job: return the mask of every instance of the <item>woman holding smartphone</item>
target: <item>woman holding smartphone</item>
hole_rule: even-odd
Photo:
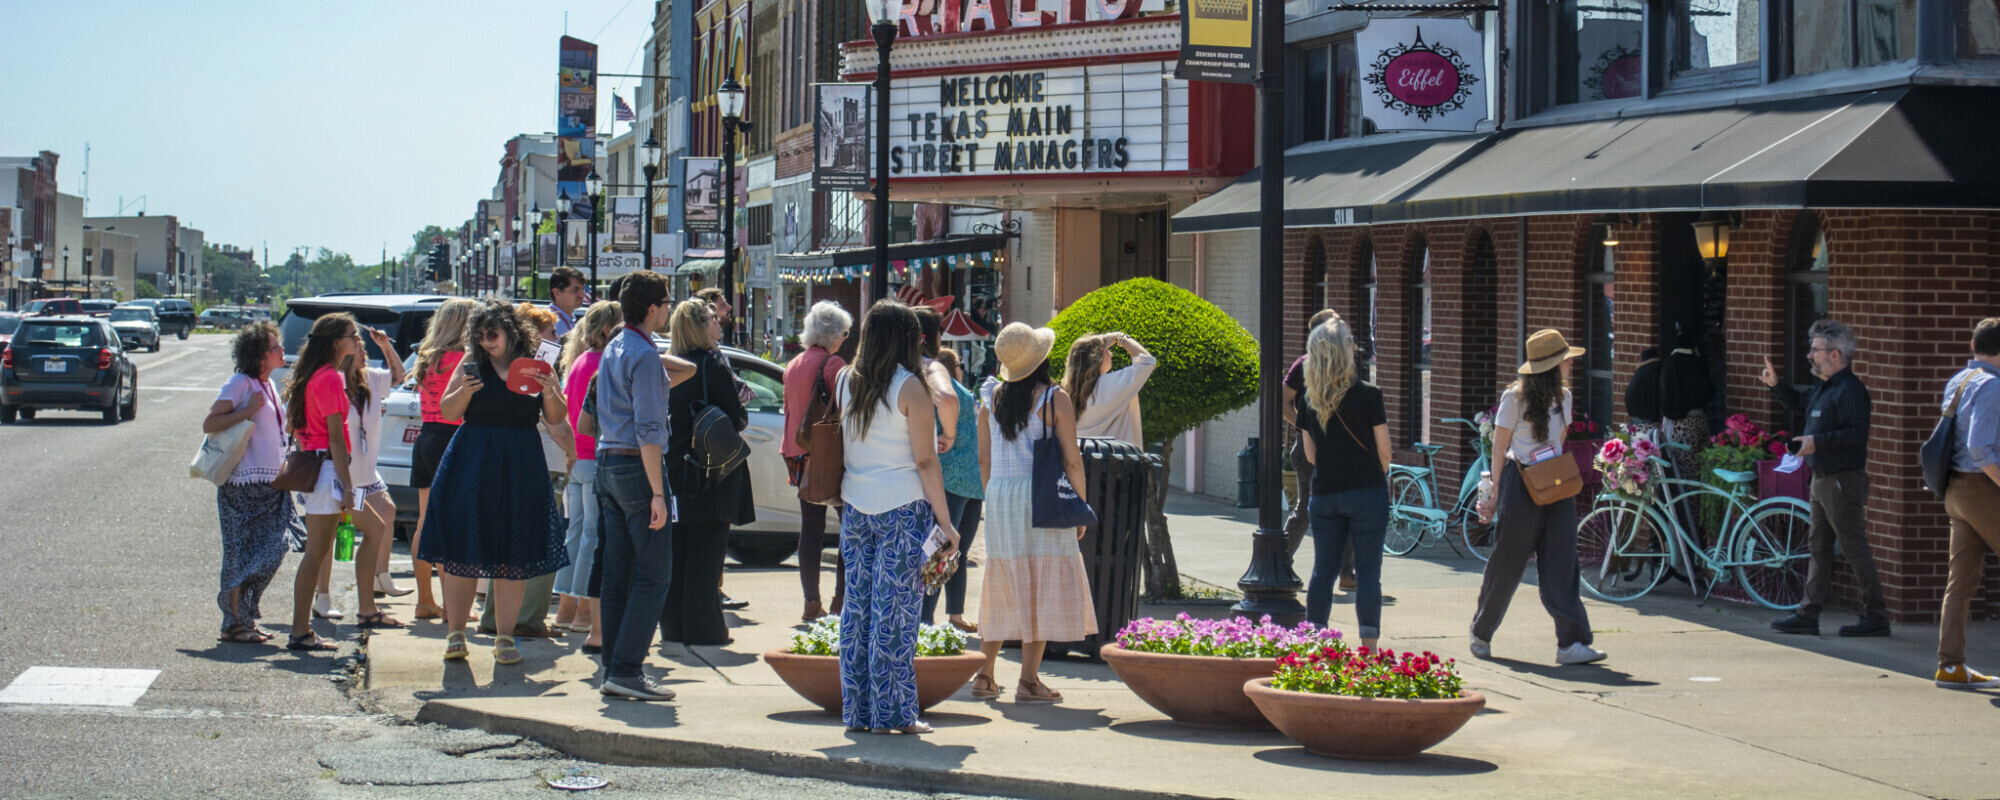
[[[419,349],[414,378],[419,391],[422,425],[412,453],[411,486],[418,491],[419,519],[410,547],[418,595],[415,611],[416,619],[440,619],[444,612],[432,592],[431,564],[418,557],[435,475],[442,456],[461,423],[446,419],[442,412],[442,397],[465,355],[468,320],[478,302],[468,298],[454,298],[442,304],[432,318]]]

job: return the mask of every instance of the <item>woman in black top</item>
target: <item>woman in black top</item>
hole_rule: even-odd
[[[1305,363],[1305,391],[1296,398],[1296,414],[1308,461],[1313,464],[1309,511],[1315,547],[1314,568],[1307,589],[1307,620],[1323,628],[1328,622],[1332,601],[1332,585],[1351,540],[1358,593],[1356,611],[1363,646],[1376,647],[1379,636],[1382,597],[1381,570],[1389,506],[1387,474],[1391,455],[1382,391],[1356,377],[1355,341],[1348,324],[1337,316],[1310,332]]]
[[[670,441],[665,457],[669,482],[676,499],[677,514],[672,536],[673,574],[661,618],[661,639],[692,645],[724,645],[730,642],[719,590],[730,527],[755,521],[750,472],[742,463],[726,475],[712,477],[690,460],[695,422],[709,405],[722,409],[740,432],[748,426],[749,416],[737,393],[735,377],[718,345],[721,333],[719,315],[703,300],[688,300],[677,305],[670,323],[671,352],[697,366],[693,378],[674,385],[669,393]]]
[[[1708,444],[1710,426],[1705,410],[1714,393],[1708,361],[1700,349],[1698,338],[1686,331],[1677,336],[1675,347],[1663,360],[1660,377],[1660,413],[1668,440],[1686,448],[1667,448],[1669,457],[1675,465],[1679,477],[1690,480],[1700,480],[1696,457]]]
[[[1631,421],[1630,431],[1636,435],[1644,435],[1655,439],[1661,421],[1660,384],[1663,362],[1658,348],[1646,348],[1641,355],[1641,361],[1635,368],[1625,394],[1625,407]]]

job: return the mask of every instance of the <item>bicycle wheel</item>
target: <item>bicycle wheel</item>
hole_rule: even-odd
[[[1631,503],[1620,502],[1595,509],[1579,524],[1577,548],[1582,586],[1595,596],[1618,603],[1642,597],[1659,583],[1670,565],[1664,535],[1659,529],[1655,518]]]
[[[1423,517],[1406,512],[1405,509],[1426,509],[1431,507],[1427,485],[1420,477],[1408,473],[1398,472],[1390,476],[1389,495],[1392,499],[1391,513],[1385,536],[1383,548],[1386,553],[1399,556],[1407,554],[1418,546],[1425,528],[1425,521]]]
[[[1468,551],[1482,562],[1490,560],[1497,533],[1497,526],[1492,522],[1481,522],[1476,511],[1467,507],[1459,514],[1458,525],[1460,536]]]
[[[1810,557],[1810,517],[1803,503],[1785,498],[1790,501],[1767,501],[1751,509],[1748,520],[1739,527],[1739,538],[1735,546],[1738,563],[1736,574],[1747,594],[1761,605],[1778,610],[1795,610],[1803,600]]]

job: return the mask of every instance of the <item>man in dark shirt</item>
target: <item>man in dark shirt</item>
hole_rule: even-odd
[[[1841,636],[1887,636],[1890,632],[1883,591],[1864,525],[1869,484],[1866,469],[1872,403],[1867,389],[1850,369],[1856,346],[1855,334],[1845,324],[1829,319],[1814,324],[1810,331],[1812,371],[1823,382],[1807,395],[1781,383],[1768,356],[1759,378],[1788,411],[1796,415],[1803,407],[1805,426],[1796,440],[1798,453],[1812,473],[1810,491],[1811,555],[1804,600],[1796,613],[1771,624],[1781,633],[1818,635],[1818,617],[1830,592],[1836,541],[1862,587],[1863,605],[1861,621],[1839,628]]]

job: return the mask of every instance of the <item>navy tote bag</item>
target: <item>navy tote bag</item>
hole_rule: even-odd
[[[1096,525],[1097,519],[1094,510],[1078,494],[1067,476],[1060,443],[1055,437],[1053,415],[1050,411],[1044,419],[1045,426],[1044,435],[1032,442],[1033,464],[1031,525],[1036,528],[1070,528]],[[1045,413],[1054,391],[1051,386],[1041,404]]]

